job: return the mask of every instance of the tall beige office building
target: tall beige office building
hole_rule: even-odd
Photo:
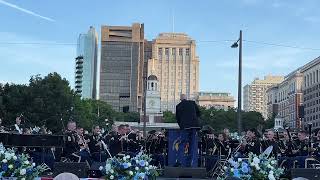
[[[130,26],[102,26],[101,31],[101,54],[100,77],[100,100],[104,101],[111,105],[116,110],[126,112],[128,111],[141,112],[142,108],[143,92],[143,77],[144,55],[144,24],[135,23]]]
[[[154,75],[158,78],[160,86],[161,107],[161,111],[170,111],[175,112],[175,106],[180,102],[179,98],[181,93],[186,94],[189,99],[195,99],[196,94],[199,89],[199,58],[196,53],[196,42],[187,35],[183,33],[161,33],[157,38],[153,40],[152,45],[152,58],[148,62],[148,75]]]
[[[244,111],[255,111],[260,112],[265,119],[267,119],[268,115],[267,100],[268,102],[267,94],[266,92],[268,88],[272,86],[273,85],[281,83],[284,79],[284,77],[282,76],[275,76],[267,75],[269,76],[265,76],[263,80],[256,78],[252,83],[245,86],[244,85],[243,94],[243,107]]]

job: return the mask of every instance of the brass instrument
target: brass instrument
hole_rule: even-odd
[[[85,140],[83,135],[81,136],[77,133],[76,133],[78,137],[79,141],[78,139],[78,144],[80,145],[80,151],[85,149],[86,150],[90,153],[90,152],[87,142],[88,144],[87,140]],[[81,147],[82,145],[83,147],[82,149]]]

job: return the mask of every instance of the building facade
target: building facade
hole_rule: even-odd
[[[266,93],[267,95],[267,117],[270,118],[276,117],[278,114],[278,89],[279,89],[278,85],[274,85],[267,89]]]
[[[224,93],[206,92],[199,92],[196,98],[196,101],[199,106],[202,106],[207,108],[208,109],[214,107],[212,108],[218,109],[227,110],[231,108],[234,108],[235,99],[234,98],[230,93]]]
[[[199,89],[199,59],[196,53],[196,46],[195,41],[191,39],[188,35],[181,33],[161,33],[157,38],[153,40],[152,45],[152,58],[148,62],[148,75],[154,75],[158,78],[160,85],[161,107],[162,112],[165,111],[170,111],[175,112],[175,107],[180,101],[180,93],[186,94],[188,99],[195,99],[196,94]]]
[[[284,81],[278,85],[278,111],[279,117],[283,119],[285,125],[291,128],[300,128],[301,124],[301,120],[299,117],[299,108],[303,105],[302,92],[303,76],[299,69],[294,71],[286,76]]]
[[[308,122],[312,124],[312,129],[314,129],[320,127],[320,73],[320,57],[319,57],[308,63],[301,68],[301,73],[303,73],[303,87],[302,89],[303,91],[304,119],[302,123],[302,127],[306,128],[308,126]]]
[[[150,75],[147,80],[146,102],[146,113],[148,120],[149,123],[161,122],[162,118],[163,115],[161,111],[161,107],[160,88],[159,82],[156,76],[154,75]]]
[[[97,67],[98,45],[98,36],[95,28],[91,26],[88,33],[79,35],[77,46],[77,53],[75,71],[75,87],[76,93],[80,95],[82,98],[91,99],[97,99]]]
[[[130,26],[102,26],[101,31],[101,54],[100,77],[100,100],[104,101],[111,105],[114,110],[125,112],[129,111],[138,112],[142,112],[143,91],[144,93],[143,82],[144,50],[144,24],[134,23]]]
[[[281,83],[284,79],[284,77],[282,76],[274,76],[268,75],[270,76],[265,76],[264,79],[260,80],[257,78],[250,84],[245,86],[243,89],[243,97],[244,111],[255,111],[260,112],[265,119],[269,118],[268,117],[267,99],[267,95],[266,93],[267,89],[276,84],[277,84]]]

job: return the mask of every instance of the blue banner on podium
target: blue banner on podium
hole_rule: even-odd
[[[185,130],[173,129],[169,129],[168,132],[168,166],[172,166],[193,167],[197,167],[198,165],[198,145],[197,132],[195,129]]]

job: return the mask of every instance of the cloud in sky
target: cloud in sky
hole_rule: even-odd
[[[33,16],[38,17],[45,20],[52,22],[55,22],[55,20],[51,18],[43,16],[34,12],[23,8],[11,3],[9,3],[3,0],[0,0],[0,4],[2,4],[15,9],[19,11],[23,12],[27,14],[29,14]]]

